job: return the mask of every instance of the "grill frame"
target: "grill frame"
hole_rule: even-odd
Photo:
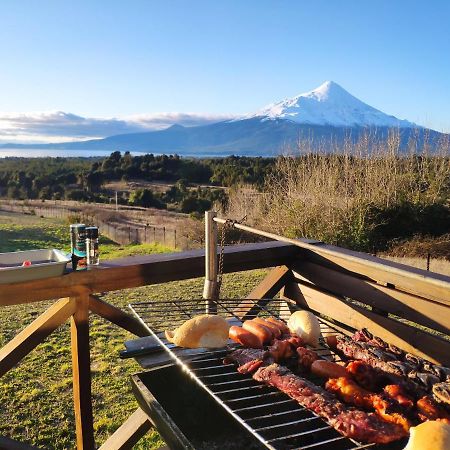
[[[233,364],[224,365],[221,360],[229,351],[240,346],[231,341],[226,349],[213,350],[199,349],[180,349],[168,343],[162,329],[173,329],[189,318],[205,312],[205,300],[165,300],[131,303],[129,306],[133,313],[149,332],[152,336],[179,366],[243,427],[248,431],[265,447],[274,450],[286,448],[286,443],[300,437],[309,438],[313,435],[313,441],[301,446],[288,446],[288,448],[296,448],[322,450],[333,444],[345,444],[341,448],[356,450],[368,448],[402,448],[395,446],[377,446],[373,444],[364,444],[342,436],[318,416],[274,388],[262,385],[250,377],[238,373]],[[230,314],[227,318],[232,324],[241,325],[241,311],[232,308],[242,302],[246,302],[245,308],[251,307],[254,312],[242,318],[247,320],[261,314],[284,318],[299,307],[283,299],[219,299],[216,306],[219,314],[225,311]],[[273,412],[278,406],[290,403],[293,407],[290,413],[307,415],[303,420],[274,423],[261,427],[251,424],[261,419],[277,417]],[[309,422],[317,422],[317,426],[296,433],[288,431],[286,435],[270,437],[270,430],[298,425],[309,425]],[[340,360],[339,356],[322,344],[317,352],[323,357],[330,360]],[[324,323],[319,319],[323,334],[343,334],[339,330],[332,328],[329,323]],[[268,408],[269,412],[258,416],[244,418],[249,411]],[[317,435],[323,432],[333,434],[320,439]],[[164,318],[155,318],[153,313],[165,313]],[[279,415],[288,415],[286,411],[278,411]],[[174,306],[175,311],[169,311],[168,305]],[[278,397],[279,401],[275,402],[270,399]],[[186,306],[196,306],[188,311]],[[248,404],[247,402],[254,403],[257,399],[259,404]],[[266,390],[262,395],[256,392]],[[264,438],[262,432],[269,436]],[[204,380],[217,381],[210,383]],[[196,365],[204,365],[195,369]],[[219,381],[224,377],[226,381]]]

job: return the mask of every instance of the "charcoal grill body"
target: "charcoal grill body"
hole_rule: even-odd
[[[131,377],[133,391],[140,407],[145,411],[157,428],[164,440],[172,450],[196,449],[201,450],[211,450],[215,449],[232,450],[244,449],[257,450],[264,448],[248,431],[243,428],[210,397],[206,395],[196,383],[189,379],[179,366],[171,364],[136,374]]]

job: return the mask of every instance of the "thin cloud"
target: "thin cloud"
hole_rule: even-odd
[[[69,113],[58,111],[50,112],[24,113],[0,113],[0,142],[4,143],[25,142],[41,142],[45,143],[54,142],[75,141],[105,137],[120,134],[160,130],[177,124],[189,127],[209,124],[234,118],[234,115],[218,115],[191,113],[160,113],[135,115],[122,118],[94,118],[84,117]]]

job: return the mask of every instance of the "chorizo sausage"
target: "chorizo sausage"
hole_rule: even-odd
[[[266,326],[256,322],[252,320],[248,320],[243,323],[243,328],[257,336],[261,344],[268,343],[272,340],[272,332]]]
[[[229,330],[229,338],[245,347],[250,348],[262,348],[262,345],[258,337],[249,331],[237,326],[231,326]]]
[[[322,360],[318,359],[312,363],[311,368],[312,373],[323,378],[338,378],[345,377],[349,379],[350,375],[344,367],[330,361]]]
[[[273,323],[278,326],[279,330],[280,329],[283,334],[290,334],[289,328],[287,326],[284,322],[273,317],[269,317],[269,318],[265,319],[269,322]]]
[[[252,320],[254,321],[265,326],[270,329],[272,333],[274,338],[278,338],[281,334],[281,332],[280,328],[276,325],[262,318],[258,317],[257,317]]]

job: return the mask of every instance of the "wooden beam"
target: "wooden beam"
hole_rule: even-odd
[[[334,270],[349,274],[367,278],[381,285],[388,287],[395,287],[396,289],[450,306],[450,277],[443,275],[434,273],[376,257],[367,254],[344,249],[329,245],[318,245],[314,252],[310,251],[305,253],[307,259],[321,266],[329,267]]]
[[[322,265],[328,264],[339,269],[356,273],[370,278],[386,285],[391,284],[402,290],[433,300],[450,305],[450,277],[434,273],[375,257],[365,253],[357,252],[321,243],[321,242],[302,239],[294,239],[285,237],[237,223],[232,224],[238,229],[281,242],[289,243],[302,249],[303,254]],[[227,220],[215,217],[214,221],[224,224]]]
[[[71,319],[71,340],[72,354],[73,386],[74,404],[76,428],[76,441],[78,450],[91,450],[95,448],[95,443],[94,439],[91,388],[90,356],[89,343],[89,295],[85,295],[73,299],[76,303],[76,309]]]
[[[89,307],[90,311],[108,320],[118,326],[132,333],[137,336],[142,337],[147,336],[148,332],[138,320],[116,307],[102,300],[94,295],[89,296]]]
[[[284,266],[279,266],[271,270],[261,282],[247,295],[247,299],[269,299],[274,297],[283,287],[292,275],[291,271],[287,266],[283,265]],[[254,302],[244,300],[234,309],[234,313],[243,320],[247,316],[251,316],[257,313],[259,310]]]
[[[55,295],[71,297],[76,297],[87,292],[88,294],[114,290],[120,290],[139,286],[155,284],[204,276],[204,250],[193,250],[185,252],[144,256],[138,256],[108,261],[91,270],[75,272],[58,277],[31,281],[22,283],[2,284],[0,291],[0,306],[33,302],[55,298]],[[277,242],[267,242],[263,243],[235,245],[225,248],[224,269],[225,273],[242,271],[266,267],[271,267],[288,263],[300,250],[294,246]]]
[[[17,335],[2,348],[0,350],[0,376],[2,376],[22,359],[26,355],[72,315],[75,309],[75,303],[71,299],[65,298],[58,301],[52,305],[42,314]]]
[[[355,329],[367,328],[374,334],[406,351],[425,358],[433,362],[444,365],[450,365],[450,346],[449,342],[427,333],[419,329],[378,314],[374,312],[347,302],[342,298],[321,291],[314,287],[301,283],[287,283],[284,294],[287,298],[295,301],[300,305],[331,318]]]
[[[442,304],[398,290],[380,285],[372,281],[353,276],[305,260],[294,263],[292,267],[294,276],[307,281],[334,294],[345,296],[369,305],[381,311],[387,312],[446,334],[450,334],[450,308]]]
[[[38,447],[32,446],[28,444],[23,443],[4,437],[0,437],[0,450],[39,450]]]
[[[108,439],[98,450],[125,450],[132,449],[135,444],[153,427],[147,415],[140,407],[108,438]]]

